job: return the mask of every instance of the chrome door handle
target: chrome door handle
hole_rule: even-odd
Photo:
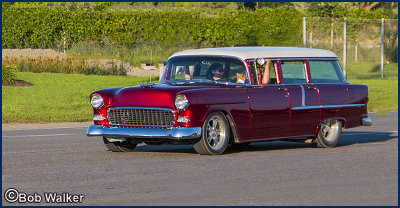
[[[287,88],[279,87],[278,90],[283,91],[287,91]]]
[[[317,90],[317,88],[313,86],[308,86],[308,89],[311,90]]]

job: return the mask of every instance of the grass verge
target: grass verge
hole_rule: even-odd
[[[398,110],[398,79],[382,79],[384,80],[378,79],[374,80],[360,79],[350,79],[349,81],[353,84],[363,84],[369,86],[369,93],[368,112],[375,112],[379,115],[385,115],[389,112]]]
[[[347,66],[348,69],[347,74],[347,79],[377,79],[381,80],[381,67],[380,63],[376,62],[361,62],[357,63],[353,62],[349,62]],[[398,75],[398,63],[391,63],[389,64],[384,64],[384,78],[387,79],[397,79]]]
[[[17,79],[23,80],[34,84],[34,86],[17,87],[5,86],[2,87],[2,123],[42,123],[65,122],[78,122],[91,121],[93,112],[89,99],[90,93],[96,90],[106,88],[116,87],[137,85],[143,82],[148,83],[150,77],[113,76],[85,75],[79,74],[43,73],[22,72],[17,72]],[[157,81],[158,77],[153,76],[151,81]]]

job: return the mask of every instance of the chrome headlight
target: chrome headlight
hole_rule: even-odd
[[[92,94],[91,97],[91,103],[93,107],[94,108],[98,109],[102,107],[104,103],[104,101],[102,97],[100,95],[96,94]]]
[[[179,110],[186,110],[188,108],[189,104],[189,102],[187,98],[184,95],[180,95],[180,94],[176,96],[175,101],[175,107]]]

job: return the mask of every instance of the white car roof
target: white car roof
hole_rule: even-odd
[[[223,48],[210,48],[187,50],[183,51],[173,54],[170,58],[178,56],[189,55],[205,55],[228,56],[232,56],[237,57],[242,59],[265,58],[295,58],[318,57],[322,57],[337,58],[336,54],[328,50],[316,49],[305,48],[293,47],[225,47]]]

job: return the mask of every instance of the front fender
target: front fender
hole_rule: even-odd
[[[186,111],[178,111],[178,116],[184,116],[190,119],[189,123],[178,124],[182,127],[201,127],[207,117],[211,112],[220,111],[224,113],[228,117],[238,136],[243,135],[248,135],[249,127],[249,107],[247,90],[243,88],[223,88],[219,89],[213,89],[211,92],[203,89],[181,92],[188,98],[190,105]]]

